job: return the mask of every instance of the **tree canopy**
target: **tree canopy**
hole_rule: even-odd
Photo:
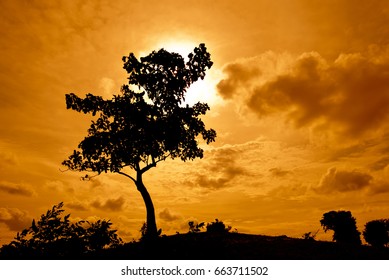
[[[381,220],[376,220],[370,221],[365,224],[365,228],[363,232],[364,240],[365,238],[366,242],[375,247],[383,247],[388,245],[389,243],[389,219],[379,219]]]
[[[140,162],[144,164],[143,171],[155,166],[156,163],[170,157],[185,160],[203,157],[203,150],[198,146],[197,137],[200,133],[207,144],[215,140],[216,132],[212,129],[207,130],[200,116],[205,114],[209,107],[206,103],[197,103],[193,106],[183,105],[187,88],[194,82],[204,78],[206,69],[212,67],[212,62],[204,44],[202,44],[190,54],[187,63],[178,53],[171,53],[163,49],[156,51],[138,61],[132,52],[128,57],[123,57],[124,67],[128,74],[129,85],[122,86],[120,95],[114,95],[112,99],[107,100],[89,93],[83,99],[72,93],[66,95],[66,108],[85,113],[99,114],[97,120],[93,121],[88,131],[88,135],[68,159],[62,163],[70,169],[80,171],[107,172],[118,172],[127,166],[137,171],[141,170]],[[142,89],[136,92],[134,88]]]
[[[360,233],[357,229],[356,224],[356,219],[352,215],[350,211],[331,211],[324,214],[320,222],[325,232],[329,230],[333,230],[334,232],[333,236],[333,240],[339,243],[354,244],[358,244],[357,245],[361,244]]]

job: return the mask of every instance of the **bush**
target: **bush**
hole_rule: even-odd
[[[365,224],[365,228],[363,234],[364,238],[366,242],[375,247],[383,247],[388,245],[389,241],[389,220],[387,219],[383,219],[379,220],[374,220],[369,222]]]
[[[215,219],[215,222],[208,223],[206,227],[208,233],[226,233],[230,232],[231,228],[231,226],[226,227],[224,223],[223,222],[218,220],[219,219]]]
[[[316,236],[319,231],[319,230],[314,233],[314,234],[311,232],[304,233],[302,237],[304,240],[308,240],[315,241]]]
[[[205,224],[204,222],[198,223],[193,222],[195,221],[189,221],[188,223],[189,229],[189,233],[197,233],[201,231],[202,229],[203,227],[204,229]]]
[[[116,234],[116,230],[110,229],[112,223],[103,219],[93,223],[86,221],[81,221],[74,223],[69,222],[70,214],[64,216],[62,220],[61,216],[65,210],[62,210],[63,204],[62,202],[57,205],[53,206],[51,210],[48,210],[46,214],[43,214],[38,222],[32,221],[32,225],[18,234],[11,243],[3,246],[0,250],[0,254],[2,258],[61,258],[78,257],[88,253],[99,251],[106,248],[112,248],[122,243],[121,238]]]

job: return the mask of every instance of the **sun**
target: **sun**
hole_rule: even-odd
[[[185,99],[184,104],[192,105],[198,102],[204,102],[211,106],[217,104],[223,103],[222,98],[217,94],[216,85],[220,80],[222,76],[221,71],[217,70],[214,65],[211,69],[207,70],[205,78],[203,80],[199,80],[192,84],[187,91]],[[201,42],[195,43],[192,41],[180,41],[170,40],[159,43],[161,47],[170,52],[175,52],[179,54],[187,61],[189,53],[193,52],[195,47],[197,47]],[[211,54],[212,58],[212,51],[209,47],[208,50]]]
[[[198,46],[198,44],[187,41],[188,42],[171,41],[167,41],[169,42],[161,43],[161,44],[164,49],[170,52],[174,52],[179,54],[185,59],[187,59],[189,53],[192,52],[193,52],[194,48]]]

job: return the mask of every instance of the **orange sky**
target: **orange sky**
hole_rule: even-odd
[[[81,181],[78,172],[61,172],[61,163],[85,136],[90,120],[84,115],[66,110],[64,94],[73,92],[81,96],[89,92],[106,97],[116,94],[126,78],[120,58],[132,51],[138,56],[163,47],[185,51],[204,41],[215,63],[203,83],[190,92],[210,104],[212,109],[204,119],[208,128],[214,128],[218,134],[216,142],[206,148],[205,158],[191,162],[167,161],[145,174],[145,180],[156,206],[157,222],[164,233],[187,232],[189,220],[210,222],[216,218],[235,228],[240,232],[301,237],[305,232],[319,230],[322,214],[331,210],[350,210],[357,220],[360,232],[368,220],[388,218],[389,208],[389,112],[389,1],[313,0],[197,1],[11,1],[0,2],[0,75],[1,93],[0,112],[2,121],[0,127],[0,244],[8,242],[21,230],[58,202],[64,201],[66,209],[74,219],[110,219],[126,241],[139,237],[139,230],[145,218],[145,209],[140,195],[130,181],[113,174],[101,175],[88,182]],[[332,234],[319,231],[318,239],[329,240]]]

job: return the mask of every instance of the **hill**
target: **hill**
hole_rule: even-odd
[[[338,244],[334,242],[307,240],[294,238],[290,238],[286,236],[274,236],[254,235],[235,233],[220,234],[198,233],[192,234],[180,234],[169,236],[164,236],[150,244],[143,242],[138,242],[128,243],[114,249],[104,251],[94,257],[100,259],[154,259],[158,260],[167,259],[195,260],[218,259],[238,259],[242,260],[246,259],[289,260],[337,260],[345,259],[356,260],[389,259],[389,248],[375,248],[366,245],[356,246]]]
[[[306,240],[284,236],[275,236],[255,235],[236,233],[213,233],[203,232],[201,233],[192,233],[163,236],[151,242],[137,241],[126,243],[110,249],[104,249],[97,252],[92,252],[73,255],[68,255],[78,250],[67,250],[58,244],[50,250],[51,254],[29,249],[25,250],[1,250],[0,259],[66,259],[79,260],[83,259],[98,260],[380,260],[389,260],[389,248],[376,248],[365,245],[356,246],[325,241]],[[73,246],[69,244],[65,246]]]

